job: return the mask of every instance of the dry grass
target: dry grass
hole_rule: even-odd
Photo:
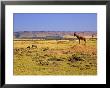
[[[97,51],[96,40],[93,41],[89,40],[87,42],[85,46],[81,40],[81,44],[78,44],[78,41],[72,40],[74,41],[64,40],[40,40],[26,41],[22,41],[18,40],[20,41],[14,41],[14,75],[96,75],[97,73]],[[31,47],[32,45],[36,45],[37,47],[38,48]],[[27,48],[29,46],[32,48]]]

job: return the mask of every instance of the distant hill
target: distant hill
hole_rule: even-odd
[[[49,36],[53,36],[51,37],[56,36],[54,37],[58,36],[60,37],[69,36],[74,36],[74,32],[68,31],[21,31],[17,32],[14,32],[14,36],[13,34],[15,40],[16,39],[40,39],[44,38],[44,39],[48,37],[49,39]],[[94,35],[96,37],[97,36],[97,32],[87,31],[83,31],[85,32],[75,32],[79,34],[79,35],[86,36],[90,36]],[[57,38],[58,38],[59,37],[57,37]]]

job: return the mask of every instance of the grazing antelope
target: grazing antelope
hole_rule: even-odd
[[[26,48],[30,49],[32,47],[29,46]]]
[[[42,50],[45,51],[46,51],[50,48],[47,47]]]
[[[37,48],[37,45],[32,45],[32,48]]]
[[[80,45],[80,40],[84,40],[86,45],[86,38],[77,34],[76,33],[75,31],[74,36],[76,36],[78,38],[79,42]]]

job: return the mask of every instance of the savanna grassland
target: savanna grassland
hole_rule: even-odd
[[[96,75],[97,73],[97,43],[95,39],[93,40],[87,40],[86,44],[84,44],[84,40],[83,42],[82,40],[80,45],[77,40],[30,40],[24,40],[21,39],[14,41],[14,75]]]

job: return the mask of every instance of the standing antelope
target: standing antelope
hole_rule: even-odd
[[[75,31],[74,36],[76,36],[78,38],[79,42],[80,45],[80,40],[84,40],[86,45],[86,38],[77,34],[76,33]]]

